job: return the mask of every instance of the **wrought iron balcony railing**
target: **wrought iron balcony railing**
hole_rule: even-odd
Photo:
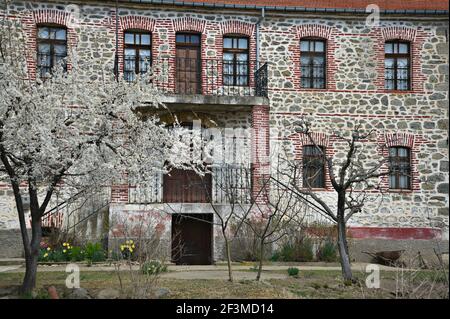
[[[203,178],[203,184],[198,184],[200,179],[193,178],[189,181],[190,189],[183,191],[187,193],[198,192],[205,192],[205,196],[192,196],[202,200],[197,202],[207,203],[222,204],[232,203],[249,204],[251,201],[251,181],[252,171],[250,167],[239,165],[222,165],[220,166],[212,167],[209,174],[211,178]],[[163,184],[165,179],[163,173],[155,173],[150,183],[143,185],[136,183],[129,184],[129,203],[138,204],[164,203],[166,202],[185,202],[186,194],[182,194],[182,191],[172,188],[176,181],[173,176],[167,185]],[[186,182],[182,179],[180,179],[180,185]],[[185,177],[182,173],[179,177]],[[180,198],[177,201],[173,198]],[[192,187],[195,184],[196,189]]]
[[[236,61],[217,59],[200,59],[175,57],[165,58],[160,58],[150,63],[148,58],[143,58],[137,59],[131,55],[124,58],[124,76],[127,81],[134,81],[136,73],[143,72],[147,72],[150,68],[153,75],[156,86],[165,93],[172,94],[194,94],[218,96],[254,96],[267,97],[268,91],[268,71],[267,63],[262,64],[251,61]]]

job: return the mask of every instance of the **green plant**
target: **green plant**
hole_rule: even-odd
[[[156,275],[167,271],[167,266],[161,263],[160,261],[156,260],[151,260],[146,262],[142,265],[141,270],[145,275]]]
[[[81,247],[75,246],[70,250],[69,257],[70,255],[70,261],[72,261],[76,262],[84,260],[85,256],[84,254],[84,250]]]
[[[326,240],[319,248],[317,254],[317,259],[321,261],[329,262],[333,262],[337,261],[337,246],[334,242],[330,240]]]
[[[288,275],[291,276],[298,276],[299,272],[299,269],[295,267],[291,267],[286,271],[288,271]]]
[[[106,255],[100,243],[87,243],[84,250],[85,259],[90,263],[94,262],[98,262],[105,261],[106,259]]]
[[[306,237],[298,237],[285,242],[282,245],[272,256],[271,261],[293,261],[304,262],[313,261],[314,257],[312,240]]]

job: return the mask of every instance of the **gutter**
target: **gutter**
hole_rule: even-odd
[[[362,14],[366,14],[366,9],[356,8],[312,8],[304,7],[282,6],[265,6],[241,4],[222,4],[216,3],[194,2],[174,0],[120,0],[120,2],[130,3],[153,4],[165,5],[186,6],[200,8],[232,9],[242,9],[263,11],[294,12],[319,13],[343,13]],[[448,15],[449,11],[447,10],[436,10],[414,9],[385,9],[380,11],[381,14],[392,14],[427,15]]]
[[[257,69],[259,69],[260,57],[260,26],[261,22],[263,22],[265,18],[265,8],[262,8],[261,11],[261,15],[256,23],[256,56],[257,62],[256,60],[257,65]]]

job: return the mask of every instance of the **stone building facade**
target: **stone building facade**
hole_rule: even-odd
[[[201,119],[203,124],[211,122],[221,128],[252,128],[244,153],[252,163],[252,173],[247,184],[250,194],[255,192],[269,165],[266,161],[280,144],[291,146],[296,160],[302,161],[303,148],[309,144],[299,133],[287,134],[294,123],[304,116],[312,119],[318,142],[329,155],[343,156],[339,142],[333,135],[334,131],[351,131],[358,122],[367,130],[375,130],[372,140],[367,140],[368,156],[389,157],[388,151],[379,152],[381,144],[408,150],[411,175],[408,188],[392,190],[387,177],[380,177],[380,184],[384,194],[382,202],[369,200],[363,212],[353,217],[350,223],[352,237],[372,247],[398,247],[412,241],[418,246],[431,247],[434,240],[448,240],[448,17],[448,5],[441,1],[430,2],[419,8],[405,1],[383,2],[379,25],[368,24],[364,1],[357,7],[350,8],[336,1],[335,5],[297,1],[289,1],[268,7],[266,1],[256,1],[256,5],[242,5],[235,1],[194,1],[183,4],[139,3],[135,1],[120,1],[117,10],[114,1],[14,1],[7,7],[0,7],[0,17],[18,21],[26,35],[27,61],[31,76],[36,77],[37,27],[42,26],[63,26],[67,31],[67,51],[75,50],[80,60],[93,64],[115,66],[116,50],[119,73],[127,69],[126,34],[137,31],[151,36],[150,48],[152,65],[166,68],[166,77],[160,83],[166,94],[166,104],[186,122]],[[132,185],[127,181],[111,190],[109,221],[141,214],[154,216],[155,227],[168,239],[173,233],[173,214],[211,214],[211,203],[187,202],[174,203],[169,212],[164,201],[164,177],[155,175],[155,185],[141,193],[138,185]],[[196,92],[180,92],[176,58],[179,51],[177,35],[195,35],[193,42],[198,49],[200,68],[195,71],[200,78]],[[408,44],[408,87],[395,90],[386,85],[386,42]],[[249,81],[231,88],[224,81],[224,56],[231,51],[224,49],[227,37],[247,40],[245,47],[245,80],[237,79],[236,69],[232,81]],[[300,46],[303,40],[323,43],[321,54],[324,64],[323,84],[309,86],[302,60],[305,50]],[[9,234],[18,227],[12,195],[6,184],[0,186],[0,233]],[[213,252],[209,257],[209,263],[221,258],[222,250],[219,230],[214,228],[210,248]],[[332,202],[334,195],[326,171],[324,185],[318,192]],[[221,201],[218,196],[212,199],[218,210],[226,214],[230,204]],[[112,227],[109,235],[111,239],[120,229]]]

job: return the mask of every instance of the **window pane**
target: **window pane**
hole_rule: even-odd
[[[140,57],[143,58],[147,59],[149,58],[151,53],[150,50],[140,50],[139,53]]]
[[[402,176],[399,176],[399,184],[398,188],[402,189],[406,189],[409,188],[408,181],[408,177],[404,175],[400,175]]]
[[[393,43],[385,43],[385,53],[389,53],[387,54],[393,53]]]
[[[394,66],[394,59],[388,58],[386,59],[385,60],[385,67],[388,68],[393,68]]]
[[[242,39],[239,39],[239,49],[247,49],[248,47],[248,39],[244,38],[240,38]]]
[[[125,36],[125,43],[128,44],[134,44],[134,34],[130,33],[126,33]]]
[[[404,148],[399,148],[397,149],[398,151],[398,156],[401,157],[408,157],[408,149]]]
[[[404,68],[408,67],[408,59],[404,58],[401,58],[397,59],[397,66],[400,68]]]
[[[182,43],[186,42],[185,35],[176,35],[176,42],[178,42]]]
[[[248,60],[248,55],[246,54],[237,54],[237,61],[243,61],[243,62]]]
[[[127,49],[129,48],[125,49],[125,56],[128,57],[134,58],[136,55],[136,50],[134,49]]]
[[[56,56],[64,56],[64,58],[67,54],[66,50],[67,50],[65,45],[55,45],[54,47],[54,51]]]
[[[315,44],[315,51],[318,52],[324,52],[324,42],[322,41],[316,41]]]
[[[38,48],[38,53],[41,54],[50,54],[50,44],[43,43],[39,43]]]
[[[409,52],[408,47],[410,46],[406,43],[400,43],[399,46],[399,53],[403,54],[407,54]]]
[[[38,38],[44,39],[48,39],[49,37],[49,28],[46,27],[42,27],[38,29]]]
[[[66,30],[64,29],[58,29],[56,32],[56,39],[59,40],[66,40]]]
[[[232,48],[232,39],[230,38],[224,38],[224,48]]]
[[[144,45],[150,45],[151,41],[150,39],[150,35],[148,34],[144,34],[142,35],[141,36],[141,44]]]
[[[310,51],[309,50],[309,41],[301,41],[300,50],[304,52]]]
[[[191,35],[190,38],[190,43],[196,44],[200,43],[200,37],[197,35]]]
[[[233,54],[231,53],[224,53],[223,57],[225,59],[223,60],[229,61],[233,61]]]

